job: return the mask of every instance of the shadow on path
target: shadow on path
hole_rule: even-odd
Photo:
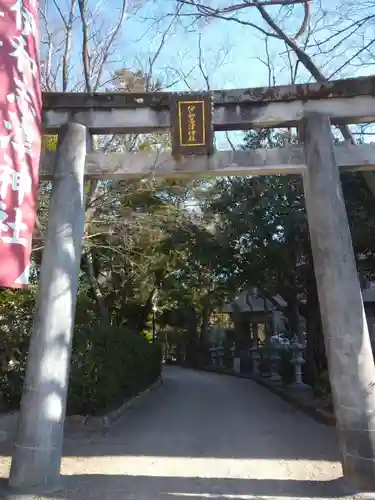
[[[69,500],[81,500],[89,493],[90,500],[101,500],[105,499],[112,500],[155,500],[192,499],[201,500],[206,498],[213,499],[239,499],[244,500],[261,497],[289,499],[287,498],[316,499],[346,498],[343,492],[344,486],[341,479],[329,481],[307,481],[269,479],[265,480],[251,479],[220,479],[167,477],[124,476],[116,475],[89,475],[65,477],[64,482],[66,489],[63,493],[51,497]]]
[[[66,432],[62,469],[66,489],[62,494],[42,498],[74,500],[89,500],[119,499],[129,500],[218,499],[286,499],[290,498],[315,499],[345,498],[340,485],[341,467],[339,463],[334,429],[318,423],[251,381],[168,366],[165,373],[165,385],[143,397],[115,424],[105,433],[72,428]],[[11,450],[3,445],[2,450],[6,456]]]
[[[65,456],[120,456],[205,457],[223,458],[298,459],[338,461],[338,455],[335,429],[320,424],[251,381],[174,367],[167,367],[164,385],[141,400],[111,427],[107,435],[85,431],[68,433],[65,449]]]

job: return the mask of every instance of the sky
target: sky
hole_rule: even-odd
[[[214,20],[208,23],[202,30],[202,52],[209,73],[212,88],[252,87],[268,85],[268,69],[260,59],[265,59],[265,48],[264,35],[249,26],[242,26],[231,21]],[[158,46],[161,35],[154,37],[153,32],[139,40],[150,22],[149,19],[164,14],[175,4],[175,0],[157,0],[153,2],[147,2],[137,15],[128,19],[122,36],[125,41],[138,40],[131,45],[130,52],[147,54]],[[196,32],[187,34],[180,28],[169,39],[159,58],[157,66],[160,70],[174,66],[187,72],[197,64],[198,40]],[[350,4],[350,0],[322,0],[322,7],[329,6],[331,15],[326,14],[326,21],[319,23],[318,39],[322,40],[330,36],[344,2]],[[289,73],[285,68],[286,64],[285,51],[278,41],[271,41],[270,48],[272,63],[275,67],[276,84],[290,83]],[[297,30],[303,17],[303,7],[295,6],[289,19],[284,21],[289,28],[288,33],[293,34]],[[336,67],[340,66],[339,61],[344,61],[357,51],[357,45],[350,38],[350,43],[345,45],[345,52],[336,51]],[[348,69],[339,73],[338,77],[352,76],[370,74],[374,71],[374,66]],[[248,9],[243,19],[262,25],[262,21],[256,9]],[[190,85],[204,86],[204,82],[198,71],[194,71],[190,78]],[[343,28],[357,14],[359,19],[364,13],[359,10],[352,12],[349,19],[341,19],[340,24]],[[316,57],[322,67],[328,65],[330,58],[322,55]],[[232,0],[211,0],[211,5],[229,5]],[[277,19],[279,7],[269,7],[269,12]],[[316,11],[311,19],[313,25],[321,15]],[[375,32],[375,22],[372,31],[368,30],[366,36],[374,38]],[[302,81],[311,80],[309,74],[301,72]],[[186,17],[182,20],[186,25],[191,18]],[[328,46],[332,46],[339,38],[335,38]],[[179,81],[178,90],[182,89],[183,83]],[[279,54],[284,51],[284,56]]]
[[[204,70],[208,75],[211,89],[268,86],[270,77],[269,70],[266,64],[265,36],[255,29],[232,21],[212,20],[200,26],[194,25],[192,17],[185,16],[169,31],[164,45],[154,64],[153,75],[160,80],[168,90],[200,90],[206,88],[206,83],[197,63],[200,46]],[[366,25],[336,48],[334,61],[324,50],[334,47],[343,36],[350,34],[350,30],[336,36],[338,31],[367,15],[372,4],[375,16],[375,2],[371,0],[316,0],[313,4],[321,3],[321,9],[313,12],[311,24],[314,28],[313,41],[316,47],[309,47],[308,51],[325,74],[329,76],[358,51],[363,44],[374,39],[375,25]],[[128,14],[123,25],[104,79],[108,76],[111,70],[123,67],[133,70],[142,69],[146,72],[159,47],[166,28],[169,24],[176,0],[129,0]],[[268,38],[268,49],[272,67],[271,84],[290,84],[290,74],[285,46],[277,40]],[[121,0],[88,0],[90,7],[97,13],[89,28],[102,25],[103,31],[114,24],[118,15]],[[303,17],[303,8],[295,5],[289,13],[283,8],[283,25],[287,27],[290,34],[295,33],[300,25]],[[360,64],[345,67],[336,74],[334,78],[374,74],[374,64]],[[255,8],[246,10],[241,19],[262,26],[262,21]],[[77,23],[73,55],[78,68],[80,64],[80,27]],[[58,24],[58,15],[51,0],[46,0],[49,6],[48,17],[50,27]],[[239,0],[203,0],[215,7],[231,4]],[[308,72],[301,67],[296,81],[313,81]],[[55,0],[62,12],[66,12],[70,0]],[[276,20],[280,15],[279,7],[271,7],[267,10]],[[315,44],[330,37],[329,43],[319,46]],[[370,62],[371,56],[365,52],[366,63]],[[92,44],[92,53],[96,47]],[[355,62],[362,62],[356,57]]]

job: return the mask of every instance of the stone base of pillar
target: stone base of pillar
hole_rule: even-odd
[[[335,480],[335,489],[337,498],[342,497],[354,499],[359,500],[374,500],[374,494],[371,490],[369,491],[365,491],[352,485],[343,477]]]
[[[9,485],[9,480],[5,478],[0,478],[0,498],[3,500],[37,500],[44,496],[50,496],[58,493],[64,491],[64,478],[61,476],[59,480],[54,484],[47,484],[43,486],[32,487],[26,488],[14,488]]]
[[[240,358],[236,358],[236,356],[233,360],[233,372],[237,374],[240,374],[241,370],[240,365]]]
[[[344,477],[348,483],[348,488],[356,488],[360,492],[375,492],[375,459],[371,458],[363,458],[358,456],[344,455],[342,463]],[[367,439],[365,432],[356,432],[356,439],[358,443],[358,446],[361,446],[361,439],[363,443],[362,446],[368,446]],[[372,498],[374,498],[374,493],[372,493]]]

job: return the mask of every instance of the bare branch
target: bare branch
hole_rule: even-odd
[[[84,76],[86,87],[86,91],[90,93],[92,92],[92,89],[90,73],[90,59],[89,40],[88,23],[86,17],[86,0],[78,0],[79,9],[80,11],[82,35],[82,59],[84,71]]]
[[[69,80],[70,54],[71,55],[72,32],[74,16],[75,4],[75,0],[71,0],[69,16],[67,23],[63,17],[66,28],[65,41],[65,48],[62,65],[62,91],[66,92],[68,88]]]
[[[198,42],[198,66],[201,73],[204,79],[206,84],[206,88],[209,92],[210,87],[209,78],[207,72],[204,68],[204,63],[203,59],[202,46],[201,47],[202,38],[201,33],[199,33]]]
[[[235,153],[236,149],[235,147],[234,144],[230,138],[228,131],[225,131],[225,135],[229,145],[230,145],[231,148]]]
[[[122,25],[125,18],[127,6],[127,0],[122,0],[122,5],[119,20],[117,24],[110,35],[109,34],[109,39],[106,47],[103,53],[102,60],[98,72],[96,80],[94,87],[95,91],[100,85],[100,81],[103,71],[104,67],[108,60],[110,50],[120,31]]]
[[[175,13],[170,22],[162,34],[161,40],[157,49],[153,57],[149,59],[149,69],[147,73],[146,80],[146,91],[150,89],[150,85],[151,83],[154,66],[166,42],[167,37],[176,20],[180,14],[182,8],[181,4],[177,9],[176,13]]]
[[[296,39],[300,38],[307,28],[309,23],[311,12],[311,4],[312,0],[254,0],[253,1],[245,0],[241,3],[221,8],[213,8],[207,5],[203,4],[197,0],[178,0],[178,2],[185,5],[194,6],[199,14],[204,17],[212,17],[221,19],[234,21],[240,24],[251,26],[266,35],[278,38],[276,34],[267,32],[259,26],[251,22],[239,19],[237,17],[227,16],[227,14],[240,11],[249,8],[255,7],[264,9],[271,6],[285,6],[303,4],[304,8],[304,18],[300,27],[294,37]]]
[[[230,6],[220,9],[216,9],[217,12],[224,13],[232,12],[245,9],[251,7],[256,7],[260,5],[265,7],[274,6],[283,6],[297,4],[305,4],[307,0],[255,0],[251,1],[249,0],[245,0],[244,2]],[[177,0],[182,4],[198,7],[199,5],[196,0]],[[206,9],[212,9],[207,6],[202,6],[202,8]]]

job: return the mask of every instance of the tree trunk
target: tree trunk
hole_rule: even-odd
[[[290,334],[298,339],[299,339],[300,335],[300,322],[299,307],[299,303],[297,295],[299,293],[295,290],[288,294],[288,296],[284,298],[287,302],[287,305],[285,309],[285,314],[288,321],[289,331]]]
[[[104,297],[97,279],[95,273],[93,261],[93,256],[90,250],[88,250],[85,255],[86,267],[86,272],[94,297],[97,305],[98,311],[100,317],[101,323],[106,325],[110,325],[110,315],[107,307],[105,301]]]
[[[205,301],[202,314],[202,318],[200,332],[200,339],[198,339],[202,342],[207,338],[207,334],[209,322],[210,314],[210,309],[209,302]]]
[[[319,379],[320,375],[327,369],[327,361],[325,349],[323,332],[321,318],[319,303],[315,278],[315,275],[311,269],[312,272],[308,280],[307,295],[307,305],[306,324],[307,334],[306,361],[304,372],[305,383],[313,387]]]
[[[191,305],[187,322],[187,333],[186,354],[186,358],[188,362],[194,364],[198,337],[197,332],[198,334],[198,322],[197,313],[195,307]]]

